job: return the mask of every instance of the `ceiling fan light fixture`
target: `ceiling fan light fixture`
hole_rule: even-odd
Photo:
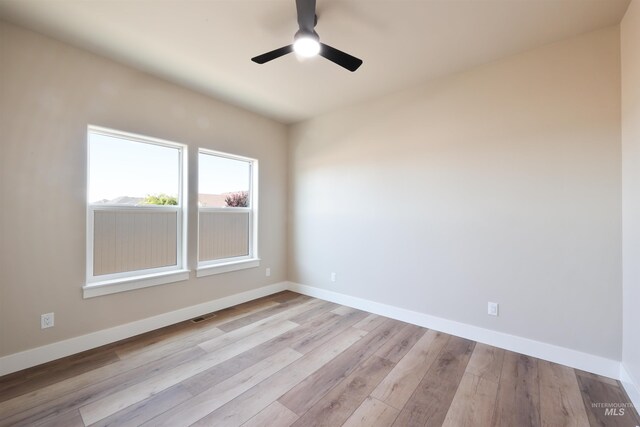
[[[299,35],[301,36],[296,36],[294,41],[293,48],[295,53],[301,57],[306,58],[312,57],[318,55],[321,47],[317,36],[310,35],[306,34]]]
[[[299,29],[295,34],[293,43],[251,58],[252,61],[258,64],[263,64],[288,54],[294,52],[299,59],[309,58],[319,55],[332,62],[352,72],[356,71],[364,61],[326,44],[320,43],[319,37],[314,29],[317,23],[316,6],[316,0],[296,0],[297,17]]]

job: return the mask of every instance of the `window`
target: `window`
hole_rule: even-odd
[[[258,266],[257,247],[257,160],[201,149],[199,153],[198,220],[198,276],[213,274]]]
[[[85,297],[99,295],[187,279],[185,241],[186,149],[184,145],[97,127],[89,126],[88,131],[88,190],[87,219],[87,283],[85,287]]]

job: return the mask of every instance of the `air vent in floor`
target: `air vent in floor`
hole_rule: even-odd
[[[217,315],[214,313],[210,313],[202,316],[197,317],[192,319],[191,320],[192,323],[199,323],[208,320],[215,317]]]

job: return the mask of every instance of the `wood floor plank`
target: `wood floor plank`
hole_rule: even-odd
[[[178,339],[159,340],[152,345],[145,346],[134,351],[128,352],[121,357],[123,367],[126,365],[136,364],[143,360],[153,360],[162,356],[168,353],[179,351],[185,348],[190,348],[220,336],[225,333],[218,328],[212,327],[199,329],[196,333],[186,334]]]
[[[485,344],[476,343],[475,347],[447,414],[443,426],[452,427],[464,426],[475,427],[482,427],[491,425],[498,389],[499,382],[505,351]]]
[[[298,415],[302,415],[314,405],[333,387],[349,375],[364,361],[376,352],[380,347],[406,325],[401,322],[389,319],[375,330],[368,333],[365,337],[339,356],[315,372],[279,399],[282,404]]]
[[[612,378],[607,377],[584,371],[578,369],[574,369],[575,373],[577,376],[581,376],[600,381],[606,383],[615,387],[617,387],[620,385],[618,381]]]
[[[509,427],[515,425],[540,426],[540,399],[538,369],[538,360],[528,356],[507,351],[505,353],[492,425]]]
[[[274,402],[241,426],[244,427],[290,427],[298,418],[298,416],[287,408],[280,404],[280,403],[276,401]]]
[[[338,304],[326,301],[324,301],[315,307],[288,319],[289,320],[295,323],[301,324],[309,321],[314,319],[319,316],[324,314],[338,307]]]
[[[134,355],[160,347],[164,347],[166,352],[167,346],[177,341],[192,340],[197,336],[215,330],[220,332],[216,335],[220,335],[224,332],[215,326],[221,324],[248,316],[254,313],[263,311],[278,305],[278,303],[271,301],[264,301],[257,305],[250,305],[242,309],[236,308],[229,310],[223,310],[220,314],[214,313],[215,317],[199,323],[187,322],[180,322],[181,328],[172,328],[167,333],[154,335],[136,340],[118,347],[115,351],[121,359],[125,359]]]
[[[306,297],[300,296],[293,299],[270,308],[227,322],[218,325],[218,328],[226,332],[230,332],[234,330],[262,320],[271,317],[276,316],[283,319],[287,317],[292,317],[322,304],[322,300],[312,299]]]
[[[262,298],[271,301],[275,301],[279,303],[285,303],[295,299],[300,300],[308,300],[312,298],[292,291],[287,290],[268,296]]]
[[[620,427],[636,426],[640,425],[640,418],[634,409],[626,394],[620,388],[594,378],[589,376],[581,375],[577,375],[577,378],[589,421],[591,426]]]
[[[443,426],[450,427],[486,427],[491,425],[498,389],[498,383],[490,380],[485,377],[479,377],[467,371],[463,376],[444,421]]]
[[[198,394],[209,388],[211,384],[221,382],[252,365],[257,363],[264,358],[272,355],[288,347],[292,348],[300,353],[305,353],[308,349],[326,342],[322,336],[305,348],[304,352],[298,349],[296,344],[320,333],[326,328],[331,328],[333,319],[343,317],[332,313],[326,313],[321,316],[255,347],[184,381],[183,385],[194,394]]]
[[[392,426],[400,411],[370,396],[368,396],[350,417],[346,421],[341,427],[387,427]]]
[[[405,405],[395,421],[394,426],[402,427],[412,425],[441,426],[445,419],[447,413],[461,380],[474,348],[475,342],[460,338],[451,336],[434,363],[424,377],[409,400]]]
[[[163,412],[193,397],[181,384],[177,384],[155,395],[115,413],[91,425],[91,427],[135,427],[139,426]]]
[[[321,316],[326,320],[315,327],[303,338],[290,345],[293,349],[301,353],[305,354],[336,336],[362,319],[365,313],[357,311],[353,312],[345,315],[337,315],[333,313],[326,313],[334,317]]]
[[[353,326],[361,330],[371,331],[375,329],[381,325],[385,321],[385,317],[374,314],[368,314],[366,318],[365,318],[360,322]]]
[[[78,363],[83,363],[88,359],[95,357],[100,357],[101,354],[113,352],[115,347],[119,346],[122,343],[137,339],[137,337],[130,337],[119,342],[107,344],[99,347],[88,350],[35,366],[8,374],[0,377],[0,382],[3,386],[3,389],[12,387],[18,384],[32,381],[43,375],[47,375],[58,370],[66,370],[68,366]]]
[[[425,333],[426,329],[416,325],[406,324],[401,330],[384,344],[380,348],[375,354],[380,357],[387,359],[395,364],[401,360],[406,354]]]
[[[545,361],[539,359],[538,367],[540,386],[540,413],[542,425],[548,427],[561,427],[566,426],[579,427],[588,425],[589,422],[577,379],[574,370],[568,367]]]
[[[6,401],[18,396],[21,396],[59,382],[63,381],[104,366],[109,365],[120,360],[116,352],[112,350],[107,351],[91,352],[83,357],[79,358],[67,358],[47,364],[50,368],[38,370],[36,373],[23,372],[24,377],[20,381],[17,376],[14,381],[3,382],[4,386],[0,388],[0,402]]]
[[[229,427],[238,426],[249,420],[303,380],[311,375],[323,366],[338,356],[362,338],[367,332],[351,328],[333,339],[305,355],[291,365],[284,371],[278,372],[204,418],[193,425],[198,426],[222,426]]]
[[[481,378],[497,383],[499,383],[504,357],[505,350],[485,344],[477,343],[466,370],[469,373]]]
[[[204,314],[205,317],[213,316],[205,321],[196,323],[189,320],[181,322],[156,330],[141,334],[114,344],[114,349],[121,359],[129,357],[140,351],[146,351],[145,347],[152,345],[159,341],[165,344],[176,339],[181,340],[193,334],[201,333],[203,330],[215,328],[219,324],[225,323],[279,305],[279,303],[265,297],[240,304],[236,306],[226,308],[212,313]]]
[[[268,317],[260,321],[235,329],[231,332],[223,333],[206,341],[199,343],[199,347],[206,351],[211,352],[227,346],[255,333],[268,329],[283,321],[278,315],[273,317]]]
[[[271,307],[275,304],[280,304],[296,299],[300,301],[305,297],[300,294],[286,291],[282,293],[266,296],[255,300],[251,300],[232,307],[231,307],[215,312],[217,318],[227,315],[226,311],[232,310],[231,315],[235,316],[238,313],[249,313]],[[311,299],[308,296],[307,299]]]
[[[349,314],[355,311],[360,311],[360,310],[353,308],[345,306],[339,306],[332,310],[333,313],[340,315],[344,315]]]
[[[145,425],[157,427],[163,426],[172,427],[188,426],[204,417],[267,378],[300,358],[303,355],[290,349],[285,349],[267,358],[226,380],[217,384],[200,394],[176,406],[148,421]]]
[[[79,412],[77,409],[73,411],[69,411],[61,414],[58,414],[45,421],[32,424],[24,424],[25,426],[27,425],[31,427],[85,427]]]
[[[361,364],[355,371],[338,384],[293,424],[297,427],[315,426],[320,427],[340,426],[353,414],[379,382],[384,378],[395,364],[386,359],[374,355]]]
[[[39,394],[38,397],[43,399],[38,405],[29,407],[22,410],[18,407],[13,416],[8,412],[0,412],[4,415],[0,420],[0,426],[31,425],[37,422],[51,420],[63,413],[77,410],[82,406],[119,391],[138,383],[145,378],[183,364],[207,354],[201,349],[196,347],[187,349],[176,353],[168,354],[161,358],[154,360],[130,370],[119,372],[106,371],[103,376],[94,376],[92,384],[73,390],[66,389],[60,393],[55,389],[49,386],[44,389],[46,394]]]
[[[399,410],[402,409],[413,393],[424,376],[435,361],[449,339],[449,335],[438,332],[432,330],[428,330],[402,359],[398,363],[385,379],[381,382],[371,394],[374,397]]]
[[[162,359],[168,354],[177,353],[213,336],[217,336],[222,332],[214,328],[203,331],[198,335],[194,335],[185,340],[172,342],[151,348],[123,360],[106,365],[39,389],[25,395],[0,403],[0,412],[7,416],[36,406],[50,400],[52,396],[59,396],[74,392],[86,387],[91,386],[102,380],[108,379],[121,374]]]
[[[187,364],[179,366],[150,378],[133,386],[79,408],[85,424],[92,424],[112,414],[162,391],[194,375],[233,357],[272,338],[298,326],[294,322],[284,321],[276,325],[248,336],[238,341],[232,346],[227,346],[202,356],[198,359]]]

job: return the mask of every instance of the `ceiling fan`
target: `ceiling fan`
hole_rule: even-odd
[[[251,59],[254,63],[262,64],[278,58],[289,53],[293,52],[302,57],[310,57],[319,55],[352,72],[358,69],[363,61],[353,56],[325,44],[320,43],[318,34],[314,30],[317,23],[316,6],[316,0],[296,0],[297,16],[299,28],[294,37],[294,43],[274,50],[255,57]]]

